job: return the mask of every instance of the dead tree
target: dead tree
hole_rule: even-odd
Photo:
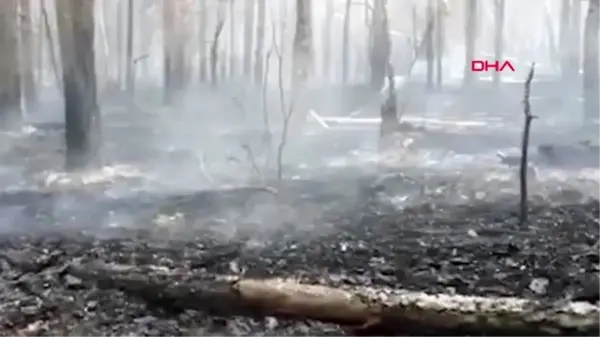
[[[437,88],[441,90],[442,86],[443,78],[443,62],[445,47],[445,18],[447,9],[444,0],[436,0],[436,13],[435,11],[436,18],[436,38],[435,42],[436,60],[436,82]]]
[[[229,24],[229,51],[228,49],[229,72],[230,76],[234,76],[236,72],[236,65],[235,30],[235,0],[230,0],[229,5],[229,18],[228,16]]]
[[[434,73],[434,53],[433,34],[428,34],[425,38],[425,43],[426,65],[426,83],[427,89],[433,89]],[[428,0],[426,10],[426,14],[427,20],[434,20],[434,14],[432,0]]]
[[[494,0],[495,18],[494,45],[494,50],[495,60],[503,60],[504,48],[504,33],[505,11],[505,0]],[[496,89],[499,85],[501,80],[501,72],[497,71],[493,73],[493,84]]]
[[[568,72],[568,67],[569,55],[572,51],[570,48],[571,42],[568,40],[572,37],[570,36],[571,26],[570,20],[571,18],[571,0],[561,0],[560,17],[559,40],[559,48],[561,76],[566,79]]]
[[[17,125],[22,121],[21,100],[21,79],[20,74],[17,21],[17,14],[18,2],[15,0],[5,0],[0,3],[0,106],[0,128],[5,129],[13,127]]]
[[[322,74],[325,80],[329,81],[331,70],[331,65],[332,27],[333,20],[334,6],[333,0],[326,0],[325,5],[325,22],[323,25],[322,41],[323,51],[323,63]]]
[[[351,8],[352,0],[346,0],[345,7],[345,13],[343,25],[342,52],[342,65],[341,75],[342,85],[346,84],[348,80],[349,60],[349,36],[351,17]]]
[[[44,1],[42,0],[40,3],[40,7],[42,19],[44,27],[45,37],[47,41],[49,58],[50,60],[52,69],[57,85],[62,85],[62,81],[58,64],[58,55],[55,49],[55,40],[52,28],[51,28],[49,16]]]
[[[467,0],[465,19],[465,61],[463,77],[463,86],[468,87],[472,86],[476,74],[471,69],[471,63],[475,56],[476,40],[478,27],[477,20],[477,4],[478,0]]]
[[[66,0],[56,0],[57,25],[59,30],[60,52],[62,64],[64,102],[65,106],[66,140],[66,167],[71,170],[80,169],[100,164],[100,113],[97,103],[94,46],[94,1]]]
[[[372,90],[379,91],[383,85],[386,75],[390,57],[391,47],[386,6],[387,0],[375,0],[373,7],[373,16],[370,28],[370,47],[369,54],[370,76],[370,86]]]
[[[264,51],[265,39],[266,11],[265,0],[256,1],[257,9],[256,40],[254,60],[254,79],[256,84],[262,85],[265,80],[264,75],[265,60],[263,55]]]
[[[532,64],[525,82],[523,103],[524,115],[524,126],[521,147],[520,174],[520,223],[523,224],[527,222],[528,216],[528,181],[527,176],[529,169],[528,154],[531,122],[537,117],[531,114],[530,97],[530,93],[531,83],[533,79],[535,70],[535,63]]]
[[[134,39],[134,15],[133,0],[127,0],[127,27],[126,50],[126,55],[125,59],[126,65],[125,67],[126,85],[127,92],[132,96],[134,92],[135,80],[133,67],[134,67],[133,47]]]
[[[255,9],[255,0],[244,0],[245,7],[244,20],[244,41],[243,64],[243,73],[248,79],[251,78],[252,68],[252,53],[254,29]]]
[[[309,75],[312,70],[313,62],[313,40],[311,24],[311,4],[312,0],[296,0],[296,28],[293,43],[293,64],[292,68],[293,72],[292,77],[294,86],[303,86],[307,80]]]
[[[199,70],[198,76],[199,78],[199,82],[206,82],[207,78],[207,38],[207,11],[206,0],[199,0],[199,22],[198,33],[199,39],[198,43],[198,48],[199,58],[198,56]]]
[[[31,0],[20,0],[20,19],[21,55],[21,75],[23,95],[26,110],[30,112],[34,109],[37,104],[37,90],[34,79],[34,66],[35,52],[36,50],[34,46],[33,28],[31,16]]]
[[[393,140],[393,134],[400,129],[400,124],[398,116],[396,89],[394,74],[394,70],[391,64],[388,64],[387,77],[389,83],[387,97],[384,103],[380,108],[380,119],[381,117],[379,140],[379,151],[389,148],[392,144]]]
[[[213,87],[217,87],[219,79],[217,69],[219,62],[219,57],[218,53],[219,47],[219,40],[224,27],[224,21],[222,17],[220,17],[214,32],[213,39],[211,43],[210,50],[210,63],[211,85]]]
[[[599,35],[600,9],[599,0],[589,0],[589,6],[585,22],[584,39],[583,72],[584,109],[584,119],[587,121],[598,121],[599,117],[600,105],[599,93],[600,89],[599,49]]]
[[[176,14],[181,14],[178,8],[181,4],[177,1],[163,0],[163,69],[164,91],[164,102],[167,104],[171,103],[177,93],[181,92],[185,84],[185,42],[183,28],[182,17]]]
[[[571,13],[572,15],[571,20],[570,44],[571,42],[571,53],[569,53],[569,60],[568,64],[569,74],[575,79],[579,78],[579,76],[581,65],[581,33],[582,29],[581,18],[581,8],[582,0],[573,0]]]

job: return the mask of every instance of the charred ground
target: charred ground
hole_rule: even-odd
[[[598,301],[598,227],[599,201],[581,197],[570,204],[564,204],[564,196],[553,196],[532,202],[530,220],[527,225],[518,225],[516,199],[513,195],[465,203],[449,202],[453,197],[436,201],[426,194],[419,194],[421,201],[400,210],[390,202],[385,187],[370,182],[356,183],[356,193],[341,193],[335,187],[349,182],[296,182],[280,186],[276,195],[269,191],[245,190],[206,192],[183,195],[114,200],[90,195],[99,213],[80,219],[80,226],[49,222],[31,220],[26,231],[3,234],[0,240],[2,255],[2,335],[223,335],[272,335],[349,334],[345,327],[314,322],[296,322],[266,318],[229,318],[202,310],[202,303],[191,303],[182,289],[198,287],[198,281],[214,279],[216,275],[275,276],[293,277],[309,283],[378,285],[424,291],[474,295],[513,296],[546,300],[567,300]],[[274,226],[254,222],[253,215],[260,204],[306,215],[302,224],[283,221]],[[115,228],[101,226],[99,204],[106,204],[105,212],[117,205],[137,214],[137,226]],[[31,214],[39,216],[49,208],[35,198],[27,200]],[[45,202],[56,202],[67,194],[45,194]],[[15,201],[15,196],[4,195],[1,199]],[[166,220],[160,220],[156,213],[168,214]],[[113,266],[109,270],[98,266]]]

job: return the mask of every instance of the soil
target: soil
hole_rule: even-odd
[[[141,197],[115,201],[87,195],[96,213],[79,218],[76,225],[31,219],[21,233],[14,230],[0,235],[0,306],[0,335],[350,335],[348,328],[311,321],[295,322],[270,318],[225,318],[190,309],[184,305],[147,294],[141,295],[108,282],[90,282],[69,272],[69,265],[93,262],[126,264],[147,268],[147,275],[140,281],[151,282],[160,277],[158,270],[175,270],[188,276],[177,282],[206,278],[212,275],[287,276],[301,279],[306,282],[332,285],[347,284],[378,285],[424,291],[491,296],[515,296],[548,300],[579,300],[597,303],[599,283],[599,204],[597,200],[572,200],[572,204],[545,199],[532,202],[528,223],[520,226],[517,211],[518,198],[510,196],[489,201],[470,201],[465,204],[426,200],[400,210],[384,200],[381,186],[358,187],[356,193],[333,191],[333,184],[297,182],[295,187],[281,187],[278,195],[248,190],[223,193]],[[0,202],[24,203],[37,218],[60,199],[58,195],[32,196],[0,196]],[[118,207],[137,216],[138,227],[100,227],[99,220],[108,208]],[[172,222],[157,221],[150,210],[171,215]],[[268,225],[264,219],[273,219],[276,225]]]

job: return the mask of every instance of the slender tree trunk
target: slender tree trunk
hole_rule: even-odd
[[[19,50],[18,45],[17,14],[18,2],[15,0],[5,0],[0,3],[0,99],[0,129],[8,129],[20,124],[22,120],[21,101],[21,80],[19,68]]]
[[[265,0],[256,0],[257,8],[257,28],[256,39],[254,67],[254,75],[255,83],[262,85],[265,80],[264,77],[264,54],[265,35],[266,15],[266,11]]]
[[[477,22],[477,0],[467,0],[466,8],[465,23],[465,61],[463,79],[463,86],[468,87],[472,86],[473,82],[475,79],[475,73],[471,69],[471,62],[475,57],[476,40],[478,27]]]
[[[38,20],[36,23],[38,27],[36,37],[36,66],[37,72],[36,77],[36,81],[39,87],[43,87],[43,84],[45,80],[44,73],[44,65],[45,67],[44,58],[45,55],[44,50],[44,28],[43,19],[41,11],[41,4],[43,0],[38,0],[38,6],[39,13]]]
[[[134,15],[133,0],[127,0],[127,34],[126,57],[126,87],[129,94],[133,95],[135,88],[135,80],[133,67],[134,67],[133,51],[134,27]]]
[[[348,81],[349,61],[349,55],[350,51],[349,44],[349,34],[351,18],[351,4],[352,4],[351,0],[346,0],[345,7],[345,13],[343,25],[343,30],[342,53],[342,85],[346,85]]]
[[[243,64],[243,73],[246,78],[250,79],[252,70],[252,57],[253,39],[255,12],[255,0],[244,0],[245,7],[244,24],[244,41]],[[265,0],[258,0],[263,1]]]
[[[179,8],[180,2],[169,0],[163,0],[163,61],[164,95],[164,102],[168,104],[172,103],[176,94],[180,93],[185,84],[185,40],[184,36],[182,18],[180,14]]]
[[[100,115],[97,103],[94,51],[94,1],[66,0],[56,0],[57,23],[59,31],[60,50],[62,65],[66,130],[66,167],[71,170],[84,168],[100,164]]]
[[[426,68],[426,86],[429,90],[433,89],[434,73],[434,51],[433,34],[429,33],[431,34],[426,34],[425,39]],[[430,20],[434,20],[433,0],[428,0],[426,8],[426,22],[429,22]]]
[[[236,65],[235,30],[235,0],[230,0],[229,7],[229,72],[231,77],[233,77],[236,71]]]
[[[200,0],[199,19],[199,49],[198,47],[199,55],[199,82],[203,83],[207,81],[208,77],[207,66],[207,47],[208,43],[207,38],[207,11],[206,0]]]
[[[445,8],[442,0],[436,0],[436,41],[436,84],[438,89],[442,90],[443,78],[443,63],[445,47]]]
[[[325,22],[323,26],[322,46],[323,46],[323,63],[322,73],[325,81],[328,82],[330,78],[331,68],[331,61],[332,29],[333,17],[334,9],[333,0],[326,0],[326,13]]]
[[[21,76],[24,101],[26,111],[30,112],[34,110],[37,104],[37,90],[34,79],[35,55],[34,40],[31,16],[31,7],[30,0],[20,0],[21,12],[20,10],[21,25],[20,29],[21,37],[21,67],[22,71]]]
[[[383,85],[386,74],[386,70],[388,69],[391,46],[389,34],[387,13],[386,6],[386,0],[375,0],[374,2],[373,17],[370,28],[370,38],[371,46],[369,55],[370,73],[370,87],[374,90],[379,91]]]
[[[600,91],[599,46],[600,9],[599,0],[589,0],[589,6],[586,18],[584,34],[583,77],[584,101],[584,115],[586,121],[598,121],[600,112]]]
[[[504,59],[504,39],[503,41],[504,33],[505,11],[505,0],[494,0],[495,10],[495,21],[494,44],[494,48],[495,60],[500,61]],[[498,87],[501,81],[501,72],[493,72],[493,83],[494,87]]]
[[[117,11],[116,40],[115,38],[117,44],[116,48],[117,76],[117,81],[119,89],[122,90],[122,84],[125,77],[124,64],[123,50],[124,44],[123,37],[125,36],[123,27],[124,25],[124,8],[125,0],[118,0],[117,7]]]
[[[49,16],[44,1],[40,2],[41,8],[42,17],[44,25],[44,31],[46,34],[46,42],[47,42],[49,58],[51,63],[52,71],[54,75],[56,84],[61,87],[62,81],[57,58],[58,58],[57,52],[55,50],[55,40],[51,26]]]
[[[306,82],[312,70],[313,64],[313,40],[311,22],[311,6],[312,0],[296,0],[296,28],[293,43],[293,72],[292,77],[294,85],[303,86]]]
[[[571,0],[561,0],[560,25],[559,39],[560,57],[560,63],[561,75],[564,81],[568,78],[569,66],[569,56],[572,51],[570,48],[573,43],[569,40],[572,38],[571,34],[572,28],[570,20],[571,16]]]
[[[581,49],[582,33],[581,35],[582,28],[581,20],[582,0],[573,0],[571,13],[572,15],[571,20],[570,45],[571,53],[569,53],[569,60],[568,65],[570,76],[574,79],[578,79],[580,74],[581,60]]]

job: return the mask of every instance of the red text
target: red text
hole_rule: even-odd
[[[474,72],[489,72],[491,68],[496,72],[501,72],[511,70],[509,71],[515,72],[515,68],[511,62],[507,60],[506,61],[502,61],[472,60],[471,63],[471,70]]]

